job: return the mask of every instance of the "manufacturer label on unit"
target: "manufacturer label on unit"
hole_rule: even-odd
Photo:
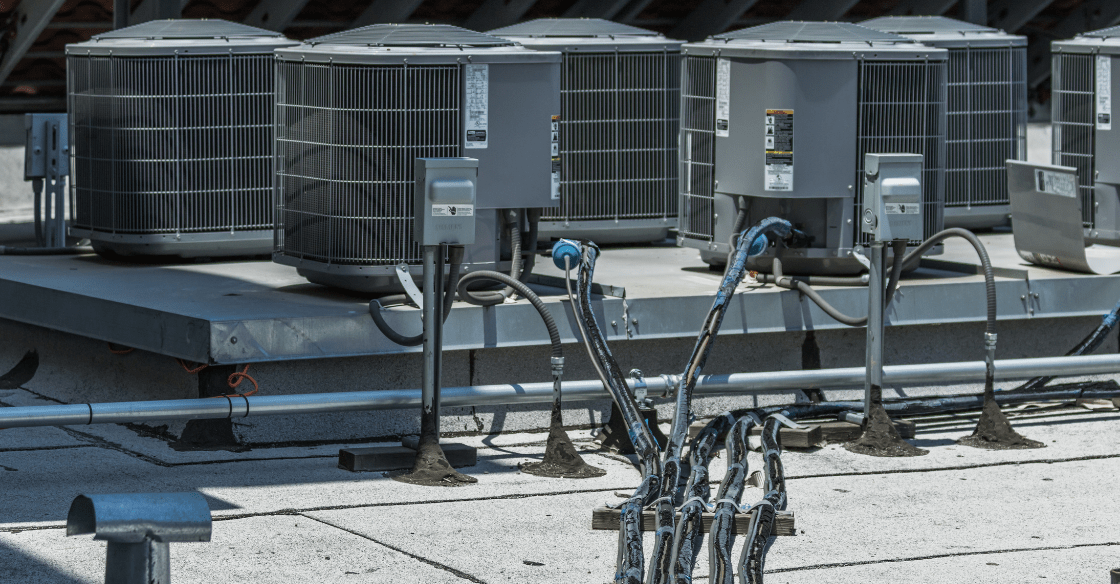
[[[1111,57],[1097,55],[1096,60],[1096,130],[1111,130]]]
[[[731,65],[729,59],[717,59],[717,66],[716,93],[716,104],[715,135],[719,137],[729,137],[730,101]]]
[[[559,122],[560,116],[556,115],[551,116],[550,128],[551,140],[551,156],[555,157],[559,156]]]
[[[920,211],[920,203],[885,203],[884,205],[886,214],[911,215],[917,215]]]
[[[1065,173],[1035,169],[1036,181],[1036,190],[1039,192],[1069,197],[1073,198],[1076,197],[1076,190],[1075,176]]]
[[[441,204],[437,205],[432,205],[432,217],[468,216],[474,216],[474,205],[468,204]]]
[[[765,150],[765,191],[793,191],[794,155],[794,111],[790,109],[766,109],[765,114],[764,146]]]
[[[464,147],[468,149],[487,148],[488,144],[488,65],[484,64],[479,65],[469,64],[464,66],[465,86],[465,136]]]
[[[551,176],[551,200],[560,200],[561,167],[561,161],[559,157],[552,157]]]

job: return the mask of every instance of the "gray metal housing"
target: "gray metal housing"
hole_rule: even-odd
[[[1027,60],[1027,38],[992,28],[940,16],[887,16],[864,21],[861,25],[881,31],[902,35],[932,47],[946,48],[949,52],[946,151],[945,223],[947,227],[986,228],[1008,225],[1010,212],[1005,160],[1026,160],[1027,92],[1026,76]]]
[[[551,120],[559,111],[559,53],[532,51],[507,40],[447,25],[374,25],[312,39],[298,46],[276,50],[276,184],[278,212],[273,260],[294,267],[312,282],[364,292],[387,292],[401,289],[393,268],[406,262],[415,280],[421,273],[421,252],[412,234],[414,184],[413,159],[421,157],[469,157],[478,159],[476,240],[466,251],[464,271],[507,268],[511,246],[503,230],[502,210],[546,207],[552,204],[549,194],[551,170]],[[467,132],[484,117],[486,148],[467,147]],[[479,65],[486,65],[486,92],[481,92]],[[482,98],[486,112],[469,111]]]
[[[671,40],[657,32],[601,19],[547,17],[489,31],[493,35],[509,39],[535,50],[558,51],[563,54],[561,85],[562,103],[559,124],[559,202],[545,211],[540,226],[542,238],[577,237],[604,243],[663,241],[678,222],[677,143],[679,128],[679,58],[682,41]]]
[[[746,227],[771,214],[787,218],[815,239],[810,248],[777,250],[788,273],[858,273],[863,267],[852,254],[853,247],[867,242],[853,223],[862,205],[860,188],[864,154],[906,152],[923,155],[923,213],[926,238],[942,228],[945,156],[946,50],[928,47],[903,37],[846,23],[779,22],[720,35],[682,47],[681,170],[681,204],[678,244],[699,249],[703,260],[714,265],[725,263],[738,210],[747,210]],[[792,156],[768,142],[772,121],[784,118],[792,129],[784,133],[780,125],[775,140],[790,139]],[[717,105],[720,66],[726,69],[726,111]],[[751,268],[768,272],[774,251],[752,259]],[[792,172],[782,175],[782,161],[793,160]],[[725,132],[717,132],[717,115],[726,121]],[[771,190],[767,190],[768,166],[771,171]]]
[[[278,33],[221,20],[158,20],[94,36],[90,41],[66,45],[71,149],[71,187],[75,208],[71,234],[90,238],[95,251],[112,256],[167,255],[186,257],[208,257],[268,254],[271,250],[274,213],[271,176],[273,79],[272,50],[296,44]]]
[[[1113,98],[1104,99],[1098,88],[1098,77],[1106,67],[1109,72],[1109,96],[1120,95],[1120,26],[1080,34],[1073,39],[1052,42],[1052,164],[1076,168],[1086,242],[1114,243],[1120,240],[1120,166],[1110,163],[1097,164],[1097,160],[1110,161],[1120,157],[1120,126],[1115,126],[1115,115],[1111,113]],[[1103,101],[1107,101],[1108,112],[1101,111]]]

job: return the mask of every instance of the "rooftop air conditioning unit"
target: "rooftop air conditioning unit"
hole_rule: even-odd
[[[421,248],[413,239],[414,159],[422,157],[469,157],[478,159],[475,244],[467,247],[463,270],[508,269],[511,245],[503,227],[505,210],[540,209],[554,204],[549,195],[554,144],[552,122],[559,113],[560,54],[527,50],[511,41],[447,25],[384,25],[370,26],[312,39],[299,46],[277,50],[276,153],[278,214],[274,262],[293,266],[312,282],[364,292],[385,292],[401,289],[394,267],[406,263],[415,279],[421,275]]]
[[[774,252],[779,254],[788,273],[817,274],[858,273],[862,268],[852,249],[869,241],[856,222],[862,203],[861,176],[866,153],[912,153],[924,156],[922,176],[924,232],[926,238],[943,228],[947,50],[925,46],[903,37],[851,24],[784,21],[722,34],[682,48],[681,173],[681,203],[678,244],[699,249],[702,259],[713,266],[725,264],[732,234],[768,216],[785,217],[814,239],[808,249],[772,249],[752,260],[751,269],[769,271]]]
[[[865,21],[863,26],[908,37],[929,46],[947,49],[949,54],[946,151],[945,226],[984,228],[1008,225],[1010,212],[1005,160],[1026,160],[1027,93],[1026,78],[1027,38],[987,27],[939,16],[888,16]]]
[[[1112,243],[1120,240],[1120,166],[1108,163],[1120,156],[1120,125],[1114,129],[1111,96],[1120,93],[1120,26],[1081,34],[1073,39],[1052,42],[1052,164],[1076,168],[1086,242]]]
[[[277,33],[221,20],[159,20],[96,35],[90,41],[67,45],[68,103],[72,151],[71,180],[76,212],[70,233],[90,239],[97,252],[113,256],[172,255],[187,257],[267,254],[271,251],[274,220],[272,180],[273,49],[297,44]]]
[[[557,19],[538,19],[489,32],[494,35],[514,40],[531,49],[562,52],[560,143],[557,165],[561,174],[553,206],[546,210],[539,228],[543,237],[580,237],[603,243],[663,241],[676,225],[678,196],[677,141],[678,134],[680,41],[670,40],[657,32],[600,19]]]

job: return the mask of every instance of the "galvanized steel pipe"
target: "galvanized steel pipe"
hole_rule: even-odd
[[[0,428],[79,425],[95,423],[136,423],[163,420],[217,418],[340,412],[349,411],[420,408],[421,392],[415,389],[369,391],[172,400],[36,406],[0,408]],[[745,373],[700,376],[695,391],[697,395],[726,395],[815,388],[853,388],[862,386],[865,376],[864,367],[834,369]],[[995,365],[996,378],[1002,380],[1048,376],[1061,377],[1120,373],[1120,355],[1103,355],[996,360]],[[442,407],[498,405],[551,402],[554,396],[552,382],[474,386],[443,388],[441,395]],[[889,386],[982,381],[985,375],[985,361],[886,366],[883,372],[884,385]],[[565,381],[563,390],[567,402],[610,398],[599,380]],[[628,381],[631,387],[642,382],[651,398],[669,397],[679,381],[677,375],[664,375]]]

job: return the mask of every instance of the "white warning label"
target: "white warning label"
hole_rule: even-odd
[[[468,149],[488,148],[488,65],[484,64],[479,65],[469,64],[464,66],[466,111],[464,128],[465,132],[464,147]]]
[[[1096,130],[1111,130],[1111,55],[1097,55],[1096,60]]]
[[[552,157],[551,178],[551,200],[560,200],[561,170],[561,159],[558,157]]]
[[[794,110],[767,109],[765,113],[764,147],[765,151],[765,191],[793,191],[794,153]]]
[[[1036,169],[1036,189],[1038,192],[1051,194],[1075,198],[1077,189],[1074,175],[1065,173]]]
[[[474,206],[469,204],[439,204],[437,205],[432,205],[432,217],[465,216],[474,216]]]
[[[885,203],[884,205],[886,214],[891,214],[914,215],[919,214],[920,210],[920,203]]]
[[[550,191],[552,200],[559,200],[560,196],[561,170],[561,166],[559,146],[559,122],[560,116],[554,114],[551,118],[551,176]]]
[[[728,137],[729,135],[731,64],[728,59],[717,59],[717,65],[715,133],[717,137]]]

